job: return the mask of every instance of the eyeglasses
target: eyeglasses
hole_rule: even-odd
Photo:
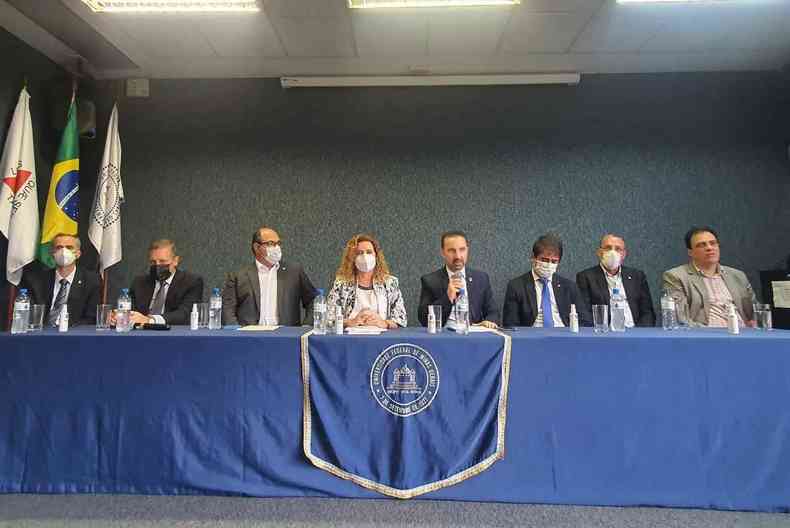
[[[268,247],[282,246],[282,241],[278,240],[279,241],[265,241],[259,242],[257,243],[265,247],[270,248]]]

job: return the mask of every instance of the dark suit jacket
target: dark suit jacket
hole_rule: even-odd
[[[503,314],[503,325],[507,327],[516,326],[532,326],[538,314],[537,297],[533,275],[530,271],[510,281],[507,286]],[[570,305],[575,303],[580,326],[592,326],[592,315],[580,295],[574,282],[555,273],[552,279],[552,287],[560,317],[566,327],[570,325]]]
[[[172,281],[168,289],[162,316],[169,325],[188,325],[193,304],[202,302],[204,285],[202,277],[177,269]],[[132,304],[134,310],[149,316],[149,308],[155,288],[155,282],[150,275],[146,274],[135,277],[130,293],[132,298]]]
[[[240,271],[227,274],[223,292],[223,324],[234,325],[257,325],[260,318],[260,299],[261,295],[260,284],[256,264],[243,267]],[[281,262],[277,274],[277,313],[279,325],[299,327],[302,323],[301,307],[305,309],[307,322],[312,321],[311,305],[316,293],[315,288],[300,265]]]
[[[465,272],[469,298],[470,322],[474,324],[486,320],[499,323],[499,312],[495,305],[488,275],[484,272],[467,267]],[[437,304],[442,306],[442,325],[446,324],[451,312],[452,304],[447,296],[447,291],[449,280],[446,267],[442,266],[439,270],[421,277],[421,291],[418,312],[418,318],[422,326],[427,326],[427,306]]]
[[[100,284],[98,274],[84,269],[78,263],[73,282],[70,286],[67,302],[70,326],[85,324],[95,325],[96,307],[100,300]],[[53,293],[57,270],[35,265],[24,271],[20,287],[27,288],[31,296],[31,304],[45,304],[44,323],[45,327],[48,321],[50,309],[53,301]]]
[[[644,273],[640,270],[622,266],[622,280],[626,296],[634,321],[635,326],[651,327],[655,325],[656,318],[648,284]],[[576,277],[576,281],[579,291],[587,307],[591,311],[593,305],[599,304],[608,306],[610,302],[610,296],[608,286],[603,269],[598,265],[579,272]]]

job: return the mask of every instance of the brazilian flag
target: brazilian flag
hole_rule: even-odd
[[[55,267],[50,248],[54,237],[59,234],[77,235],[78,231],[79,203],[79,137],[77,123],[77,109],[74,97],[72,97],[66,124],[51,177],[41,234],[41,241],[38,251],[38,258],[42,263],[51,268]]]

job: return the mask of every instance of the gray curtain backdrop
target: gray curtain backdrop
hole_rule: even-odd
[[[380,239],[393,273],[400,279],[411,323],[415,325],[420,276],[440,267],[439,236],[445,229],[465,229],[471,240],[471,265],[489,272],[498,304],[502,303],[506,281],[528,270],[532,241],[548,230],[562,235],[566,251],[558,272],[568,277],[597,262],[594,253],[601,235],[611,231],[625,236],[630,254],[626,262],[647,272],[655,300],[660,296],[660,272],[688,260],[682,236],[691,224],[711,224],[720,231],[723,263],[746,270],[758,290],[758,270],[775,267],[790,250],[790,164],[786,147],[790,138],[790,81],[781,73],[697,73],[641,75],[589,75],[577,86],[397,88],[282,90],[277,79],[152,80],[150,99],[118,98],[123,152],[123,180],[127,200],[123,210],[124,260],[111,272],[111,297],[146,267],[146,249],[152,238],[169,237],[177,241],[183,267],[205,276],[207,289],[222,285],[224,273],[250,262],[249,238],[260,223],[276,228],[284,241],[284,259],[302,263],[316,286],[329,288],[345,241],[357,232],[371,232]],[[81,93],[97,102],[99,138],[82,144],[81,196],[83,245],[88,247],[87,224],[109,113],[119,91],[116,82],[84,83]],[[19,71],[34,69],[44,76],[54,67],[27,49],[14,74],[0,77],[0,113],[8,124],[18,90]],[[45,123],[37,124],[39,156],[52,158],[60,135]],[[4,55],[20,43],[0,33],[0,50]],[[39,164],[39,183],[45,192],[51,166]],[[82,259],[93,266],[96,257],[89,248]]]

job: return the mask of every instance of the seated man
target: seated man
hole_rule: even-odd
[[[484,272],[466,267],[469,242],[464,232],[452,231],[441,235],[441,250],[445,265],[434,272],[421,277],[421,291],[418,312],[418,319],[423,326],[427,326],[427,306],[432,305],[442,305],[442,325],[453,326],[455,321],[454,308],[460,289],[464,288],[467,293],[469,305],[469,320],[471,324],[478,324],[491,328],[496,328],[499,314],[495,305],[488,275]]]
[[[562,257],[563,247],[560,238],[550,233],[540,237],[533,245],[532,270],[510,281],[507,286],[503,314],[503,326],[565,327],[570,325],[570,306],[575,303],[580,326],[592,326],[592,317],[574,282],[555,273]]]
[[[597,253],[599,260],[599,264],[578,273],[576,277],[577,286],[587,308],[591,310],[592,305],[609,305],[612,292],[615,287],[626,297],[627,303],[625,314],[625,326],[629,328],[636,326],[641,327],[651,327],[655,325],[655,314],[648,284],[644,273],[637,269],[621,265],[628,254],[623,237],[607,233],[601,240]]]
[[[678,307],[678,319],[690,326],[717,327],[726,327],[729,305],[735,303],[740,325],[754,326],[753,303],[757,301],[754,292],[745,273],[736,269],[720,265],[720,247],[717,233],[711,227],[692,227],[685,236],[685,242],[691,262],[666,271],[663,275],[663,287],[682,305]]]
[[[307,320],[312,321],[311,305],[317,291],[299,264],[282,262],[281,240],[277,232],[267,227],[261,227],[252,235],[251,250],[255,259],[254,263],[227,275],[223,291],[223,324],[234,325],[273,325],[300,326],[302,322],[302,307],[305,311]]]
[[[95,324],[96,308],[100,298],[99,278],[95,272],[83,268],[78,263],[81,253],[81,241],[76,235],[59,234],[52,238],[51,252],[56,266],[54,270],[34,264],[24,272],[20,287],[27,288],[31,296],[31,304],[41,304],[45,305],[44,318],[44,326],[57,326],[62,307],[66,304],[69,316],[69,327],[81,324]]]
[[[153,241],[149,248],[149,272],[134,279],[131,289],[132,307],[131,320],[133,324],[157,323],[161,324],[180,325],[189,324],[190,314],[193,304],[202,302],[203,292],[203,278],[178,269],[180,261],[174,242],[167,239]]]

